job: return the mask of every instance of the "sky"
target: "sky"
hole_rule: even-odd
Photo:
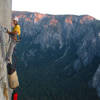
[[[57,15],[61,14],[61,15],[65,14],[66,15],[70,14],[77,15],[81,15],[85,14],[86,15],[90,15],[100,20],[100,0],[12,0],[12,10],[21,11],[37,12],[39,12],[45,14],[52,14],[56,15],[57,13]]]

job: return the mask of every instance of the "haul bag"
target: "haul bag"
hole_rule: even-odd
[[[15,89],[13,91],[11,100],[18,100],[18,94]]]
[[[7,67],[8,73],[8,77],[9,87],[13,89],[17,88],[19,85],[18,76],[16,70],[12,65],[11,63],[8,63]]]

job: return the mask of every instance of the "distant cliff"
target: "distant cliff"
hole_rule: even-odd
[[[99,70],[100,58],[100,21],[88,15],[79,16],[73,15],[52,15],[36,13],[26,12],[17,12],[13,11],[13,17],[18,15],[19,19],[19,24],[21,25],[22,33],[21,38],[22,36],[22,41],[17,45],[15,55],[16,55],[17,59],[17,64],[18,64],[17,68],[19,73],[19,78],[21,77],[20,81],[22,88],[23,89],[19,89],[20,94],[21,93],[23,92],[23,98],[21,95],[20,98],[21,99],[27,100],[27,98],[38,100],[40,98],[44,100],[45,100],[45,98],[52,100],[90,100],[88,99],[95,100],[99,100],[93,87],[95,87],[98,92],[98,97],[100,94]],[[28,93],[27,95],[25,94]]]

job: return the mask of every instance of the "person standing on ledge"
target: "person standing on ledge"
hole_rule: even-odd
[[[21,32],[20,25],[18,23],[18,19],[19,21],[18,17],[15,17],[13,20],[13,26],[14,26],[12,31],[11,32],[7,30],[7,32],[11,38],[11,40],[8,50],[6,58],[6,60],[10,62],[12,60],[10,60],[12,56],[14,48],[15,48],[16,44],[16,42],[20,40],[20,36]]]

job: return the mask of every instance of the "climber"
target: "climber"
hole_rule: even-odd
[[[13,51],[16,45],[16,42],[19,41],[18,38],[20,39],[20,32],[21,34],[20,25],[18,23],[18,19],[19,21],[18,17],[15,17],[13,20],[13,26],[14,26],[12,31],[11,32],[7,30],[7,32],[11,38],[11,40],[9,48],[7,53],[6,60],[10,62],[10,59],[13,53]]]

